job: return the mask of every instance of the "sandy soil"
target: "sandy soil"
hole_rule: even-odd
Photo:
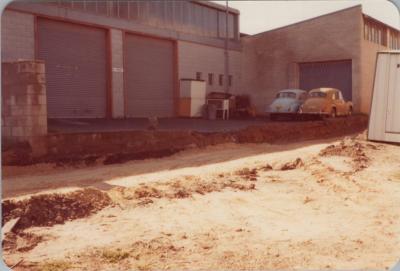
[[[10,266],[23,259],[16,270],[102,270],[209,269],[384,269],[393,266],[400,257],[400,146],[365,142],[362,136],[342,140],[313,141],[286,145],[250,144],[239,145],[233,144],[215,146],[200,150],[189,150],[167,158],[130,162],[118,165],[98,166],[87,168],[57,168],[49,164],[26,167],[2,168],[6,175],[3,185],[3,196],[14,199],[27,199],[34,193],[65,192],[91,186],[101,189],[111,197],[115,204],[87,217],[47,227],[31,227],[23,230],[23,234],[39,237],[34,245],[28,248],[21,236],[15,248],[4,250],[4,259]]]

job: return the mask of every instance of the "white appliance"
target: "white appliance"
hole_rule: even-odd
[[[189,79],[180,79],[180,88],[179,111],[179,115],[183,117],[202,117],[203,113],[204,106],[206,102],[206,82],[197,80]]]

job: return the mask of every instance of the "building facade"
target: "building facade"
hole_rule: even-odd
[[[301,88],[307,90],[320,87],[335,87],[341,89],[345,98],[354,102],[355,112],[369,113],[375,68],[376,54],[379,50],[394,49],[399,49],[399,32],[395,29],[388,26],[363,14],[361,5],[359,5],[281,28],[242,38],[243,49],[242,70],[242,82],[243,90],[250,95],[259,112],[263,112],[268,104],[272,102],[277,91],[286,88]]]
[[[145,117],[151,116],[166,117],[176,116],[179,93],[179,80],[188,78],[207,81],[207,91],[225,91],[227,83],[230,91],[239,93],[241,76],[240,72],[241,48],[239,37],[239,11],[230,8],[226,13],[225,6],[199,1],[57,1],[44,3],[34,2],[13,2],[7,7],[2,16],[2,61],[7,62],[22,59],[35,59],[44,60],[46,68],[48,118],[106,118]],[[229,80],[224,77],[226,21],[228,21]]]
[[[2,62],[22,59],[35,59],[45,61],[47,86],[47,113],[49,118],[118,118],[155,116],[162,117],[177,117],[179,93],[179,83],[181,79],[206,80],[207,92],[228,90],[232,93],[249,95],[259,114],[263,114],[267,105],[273,101],[277,91],[287,88],[301,88],[307,90],[318,87],[336,87],[342,90],[345,98],[353,101],[355,112],[369,113],[375,66],[376,53],[381,50],[400,48],[400,36],[399,31],[363,14],[361,5],[342,10],[281,28],[250,36],[239,34],[239,12],[231,7],[226,13],[225,6],[203,1],[81,1],[28,2],[14,2],[7,7],[2,16]],[[225,79],[225,51],[226,21],[228,21],[228,33],[229,77]]]

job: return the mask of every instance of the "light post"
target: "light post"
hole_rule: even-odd
[[[228,93],[229,93],[230,89],[229,82],[229,28],[228,24],[229,22],[228,15],[229,17],[228,4],[228,0],[226,0],[225,19],[226,19],[225,38],[225,53],[224,51],[225,59],[225,92]]]

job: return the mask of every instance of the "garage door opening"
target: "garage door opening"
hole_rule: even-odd
[[[325,87],[329,87],[336,88],[342,91],[345,100],[352,101],[352,60],[344,60],[342,61],[318,62],[306,63],[302,63],[299,65],[300,73],[300,88],[306,90],[310,90],[316,88]]]
[[[106,51],[106,31],[102,29],[38,18],[38,58],[45,61],[47,88],[47,96],[48,118],[102,118],[106,117],[107,74]]]
[[[124,52],[125,58],[125,80],[126,102],[126,113],[127,117],[148,117],[152,116],[163,117],[172,117],[174,112],[174,44],[172,41],[127,34],[125,38]]]

